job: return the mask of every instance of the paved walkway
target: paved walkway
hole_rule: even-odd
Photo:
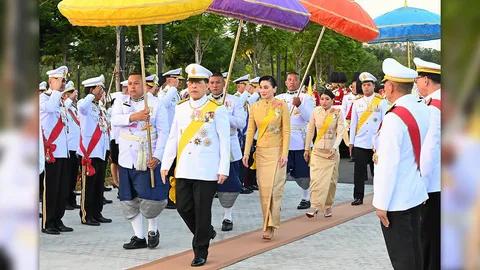
[[[103,212],[105,217],[112,218],[114,223],[93,227],[81,225],[77,210],[67,212],[63,220],[65,224],[74,228],[74,232],[56,236],[40,234],[40,269],[124,269],[140,265],[191,249],[192,235],[175,210],[166,210],[160,215],[159,228],[161,235],[161,245],[155,250],[144,249],[127,251],[122,248],[123,243],[128,242],[133,233],[130,225],[123,217],[119,202],[116,198],[116,190],[104,193],[107,198],[114,200],[114,204],[106,205]],[[279,269],[296,266],[316,266],[327,269],[389,269],[390,265],[377,219],[374,214],[369,214],[295,242],[248,259],[228,267],[232,269],[261,269]],[[240,195],[234,208],[234,230],[230,232],[220,231],[223,212],[218,200],[214,201],[212,222],[218,233],[215,242],[261,228],[262,220],[258,192],[245,195]],[[301,189],[293,182],[287,182],[284,197],[281,215],[283,221],[305,213],[295,208],[301,198]],[[353,186],[349,184],[338,184],[336,204],[351,200]],[[342,159],[341,172],[349,173],[351,165]],[[372,193],[372,186],[366,186],[366,193]]]

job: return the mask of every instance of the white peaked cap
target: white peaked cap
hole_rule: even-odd
[[[376,82],[377,80],[371,73],[367,72],[364,72],[359,75],[359,78],[362,83],[365,82]]]
[[[104,86],[104,82],[105,80],[104,75],[100,75],[99,77],[96,77],[88,79],[82,82],[82,85],[84,85],[84,87],[91,87],[99,85]]]
[[[441,66],[438,64],[426,61],[423,60],[417,57],[413,59],[417,69],[418,74],[419,73],[421,72],[426,73],[441,74]]]
[[[66,77],[66,76],[68,72],[68,68],[66,66],[62,66],[54,70],[47,71],[46,73],[49,77],[50,78],[62,78]]]
[[[187,66],[185,70],[188,75],[188,79],[209,79],[213,74],[212,72],[202,66],[198,64],[191,64]]]
[[[249,82],[250,78],[250,75],[248,74],[246,75],[245,75],[233,81],[235,83]]]
[[[402,83],[407,83],[414,82],[414,80],[418,75],[418,73],[414,70],[407,67],[399,63],[399,62],[392,58],[388,58],[384,60],[382,67],[383,71],[385,75],[383,81],[388,81],[386,80]]]
[[[40,83],[39,86],[39,90],[47,90],[46,85],[47,87],[47,83],[44,81]]]

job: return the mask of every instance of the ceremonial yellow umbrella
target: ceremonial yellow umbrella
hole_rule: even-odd
[[[142,29],[141,25],[156,24],[164,24],[172,21],[185,19],[191,16],[199,14],[203,12],[212,4],[213,0],[85,0],[81,1],[75,0],[63,0],[57,5],[60,11],[70,22],[73,26],[91,26],[95,27],[118,26],[138,26],[142,76],[144,92],[146,89],[146,85]],[[149,158],[152,157],[150,125],[148,120],[146,125],[149,153]],[[153,170],[150,170],[152,188],[155,187]],[[144,95],[145,108],[148,108],[148,102],[147,95]],[[82,166],[82,181],[84,181],[85,175],[85,166]]]

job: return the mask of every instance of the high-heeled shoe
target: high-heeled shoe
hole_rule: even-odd
[[[312,218],[316,216],[317,216],[318,212],[318,209],[316,208],[312,211],[308,211],[305,213],[308,218]]]
[[[269,234],[265,234],[265,232],[262,237],[262,238],[266,240],[271,240],[273,238],[274,234],[274,229],[273,227],[269,227],[266,229],[271,231],[270,232]]]
[[[324,216],[325,218],[332,217],[332,211],[331,213],[332,208],[330,207],[331,208],[327,208],[325,211]]]

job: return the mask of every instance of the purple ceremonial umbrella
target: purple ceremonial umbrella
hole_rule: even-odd
[[[300,32],[306,25],[310,18],[310,14],[302,4],[296,0],[214,0],[207,10],[207,12],[234,18],[285,30]]]
[[[231,73],[240,35],[244,20],[250,22],[290,31],[299,32],[306,26],[310,18],[310,14],[304,6],[297,0],[214,0],[207,10],[207,12],[234,18],[240,19],[231,60],[225,85],[223,103],[225,100],[225,95],[230,79]]]

